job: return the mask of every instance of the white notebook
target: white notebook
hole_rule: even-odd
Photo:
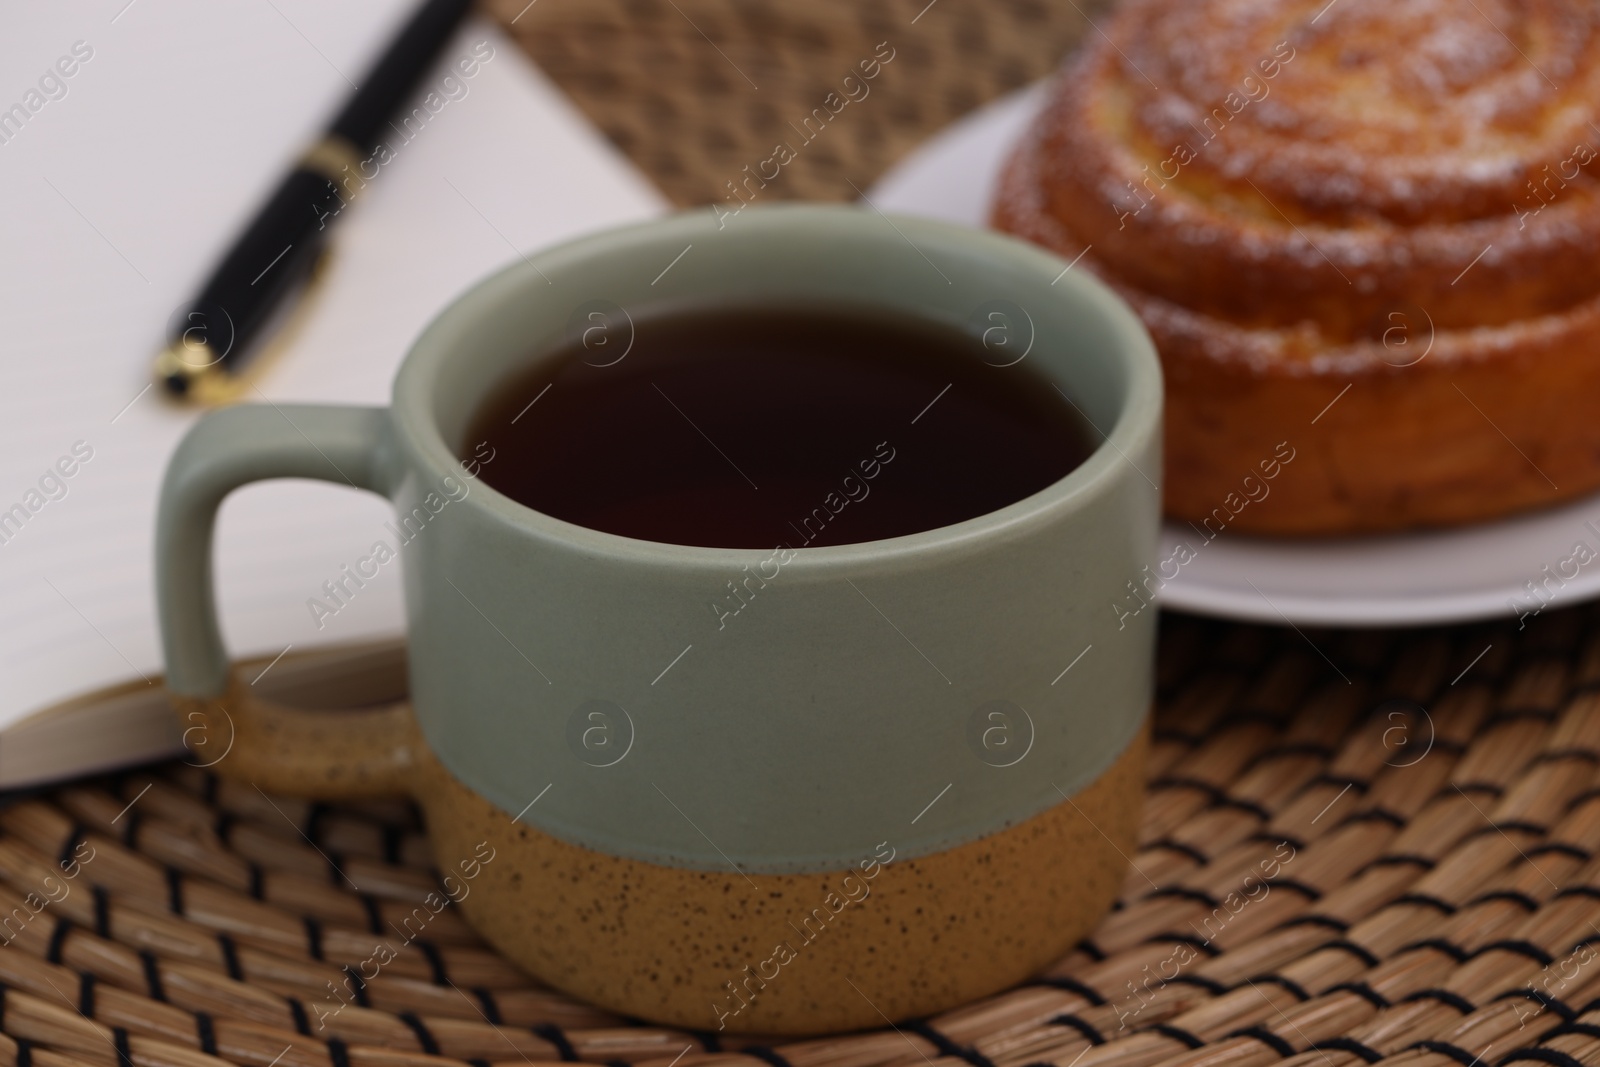
[[[0,789],[172,753],[180,736],[160,693],[161,654],[154,612],[152,545],[156,493],[169,452],[196,416],[149,390],[151,359],[179,310],[271,187],[328,120],[411,9],[411,0],[326,4],[304,0],[226,6],[195,0],[121,0],[105,5],[31,5],[10,14],[0,47],[0,462]],[[446,105],[408,142],[340,221],[324,276],[300,326],[259,383],[271,400],[383,404],[409,342],[457,293],[520,255],[578,234],[662,213],[667,203],[492,23],[474,17],[449,44],[417,95],[441,88],[446,68],[464,55],[492,53],[473,77],[448,86]],[[229,498],[220,515],[215,558],[223,634],[233,655],[271,660],[286,649],[287,677],[304,651],[398,635],[404,627],[399,574],[390,572],[320,627],[306,604],[322,583],[381,534],[389,505],[375,496],[321,483],[279,481],[247,487]],[[82,702],[84,695],[131,682],[122,698]]]

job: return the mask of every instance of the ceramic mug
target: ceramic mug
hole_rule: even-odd
[[[1112,902],[1135,840],[1157,613],[1130,610],[1129,588],[1154,554],[1159,514],[1161,377],[1140,322],[1103,284],[1035,247],[992,233],[843,207],[785,206],[746,211],[733,223],[699,211],[586,237],[510,266],[459,297],[418,338],[398,374],[390,408],[246,404],[205,415],[174,453],[162,490],[157,537],[158,591],[169,688],[185,726],[236,739],[217,772],[319,799],[407,793],[421,805],[439,868],[477,874],[461,910],[495,947],[543,982],[625,1015],[701,1030],[794,1033],[846,1030],[936,1012],[1022,981],[1066,953]],[[602,325],[619,347],[654,314],[687,305],[769,305],[797,302],[908,314],[982,335],[998,375],[1020,359],[1069,397],[1105,439],[1083,464],[1040,492],[967,522],[874,542],[776,553],[652,543],[594,531],[533,511],[473,478],[467,424],[496,386],[580,329]],[[389,497],[411,537],[401,552],[409,641],[409,701],[360,711],[311,710],[270,704],[230,669],[211,598],[213,520],[225,494],[248,482],[282,476],[345,482]],[[889,447],[914,447],[916,397],[883,434]],[[749,598],[737,618],[715,608],[737,583]]]

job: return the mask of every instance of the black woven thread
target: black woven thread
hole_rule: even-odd
[[[1312,1044],[1308,1049],[1321,1052],[1332,1051],[1340,1051],[1350,1053],[1359,1057],[1369,1064],[1375,1063],[1384,1058],[1383,1054],[1369,1046],[1352,1038],[1341,1036]]]
[[[1239,985],[1249,985],[1272,984],[1284,989],[1301,1002],[1309,1001],[1313,997],[1303,986],[1284,976],[1276,974],[1261,974],[1246,980]]]
[[[1297,1050],[1285,1040],[1260,1025],[1234,1031],[1225,1036],[1230,1037],[1248,1037],[1258,1041],[1275,1051],[1283,1058],[1288,1058],[1297,1054]]]
[[[32,1061],[31,1054],[34,1043],[26,1038],[14,1038],[16,1044],[15,1063],[16,1067],[32,1067]]]
[[[1287,845],[1296,853],[1305,849],[1307,845],[1302,839],[1274,831],[1273,832],[1259,831],[1248,836],[1245,840],[1263,842],[1274,846]]]
[[[1541,1041],[1546,1042],[1558,1037],[1570,1034],[1580,1035],[1600,1040],[1600,1025],[1576,1022],[1562,1024],[1547,1032],[1541,1037]]]
[[[254,900],[265,900],[265,889],[264,885],[265,877],[264,872],[260,866],[252,862],[248,867],[249,875],[248,893]]]
[[[113,1043],[119,1062],[124,1067],[133,1067],[128,1031],[121,1027],[112,1027]]]
[[[1522,709],[1508,708],[1499,710],[1485,718],[1479,730],[1479,737],[1498,726],[1522,720],[1533,720],[1548,723],[1554,722],[1558,716],[1558,709],[1526,708]]]
[[[1592,750],[1578,747],[1569,747],[1560,749],[1548,750],[1538,755],[1531,761],[1534,765],[1567,760],[1576,760],[1593,764],[1600,763],[1600,754]]]
[[[1595,900],[1600,900],[1600,889],[1586,885],[1565,886],[1553,895],[1555,899],[1571,896],[1580,896]]]
[[[94,1019],[96,1013],[96,1002],[95,998],[96,978],[92,973],[82,971],[79,975],[79,985],[78,1012],[86,1018]]]
[[[1151,732],[1152,741],[1158,743],[1175,743],[1191,748],[1197,747],[1204,740],[1202,736],[1190,734],[1168,727],[1154,727]]]
[[[383,920],[378,900],[369,894],[360,894],[359,898],[364,906],[368,920],[369,932],[380,936],[384,934]]]
[[[487,1021],[494,1026],[503,1025],[503,1019],[499,1009],[498,1004],[490,990],[480,987],[475,987],[472,991],[479,1002],[482,1011]]]
[[[1348,789],[1364,794],[1370,791],[1370,782],[1357,778],[1323,773],[1308,781],[1307,786],[1322,785],[1337,787],[1342,791]]]
[[[168,892],[168,903],[169,909],[175,916],[185,917],[185,908],[182,883],[182,874],[175,868],[168,865],[165,870]]]
[[[64,870],[68,868],[85,836],[86,830],[82,824],[74,821],[70,828],[65,842],[58,856],[58,863]]]
[[[112,938],[110,918],[110,907],[109,894],[102,886],[92,886],[92,899],[96,934],[100,937],[108,940]]]
[[[1549,1064],[1553,1067],[1585,1067],[1582,1061],[1566,1053],[1547,1047],[1536,1047],[1515,1050],[1497,1061],[1497,1065],[1503,1065],[1517,1061],[1531,1060]]]
[[[1261,708],[1237,708],[1229,711],[1217,717],[1212,723],[1206,739],[1213,738],[1227,731],[1242,726],[1258,726],[1262,725],[1275,729],[1280,729],[1284,726],[1285,718],[1283,714]]]
[[[1485,893],[1473,898],[1468,903],[1469,907],[1496,901],[1508,901],[1516,904],[1527,912],[1531,913],[1539,909],[1539,902],[1524,893],[1508,890],[1499,890]]]
[[[1329,746],[1307,741],[1281,744],[1264,750],[1252,761],[1252,765],[1280,758],[1308,756],[1330,762],[1336,754],[1336,750]]]
[[[993,1062],[974,1048],[958,1044],[923,1020],[912,1020],[902,1024],[902,1028],[920,1036],[934,1045],[942,1057],[953,1057],[958,1058],[975,1067],[994,1067]]]
[[[400,827],[386,823],[382,828],[382,849],[384,861],[391,865],[399,865],[402,861],[402,848],[404,837],[404,832]]]
[[[1364,981],[1355,981],[1337,984],[1325,992],[1344,991],[1350,992],[1360,997],[1380,1011],[1389,1008],[1391,1003],[1389,999],[1380,994]]]
[[[196,1033],[201,1049],[205,1053],[212,1056],[218,1056],[219,1052],[217,1043],[213,1018],[209,1013],[202,1011],[195,1011]]]
[[[1219,996],[1230,991],[1229,987],[1218,981],[1198,975],[1188,974],[1181,974],[1174,978],[1169,980],[1167,984],[1180,984],[1193,986],[1204,990],[1214,996]]]
[[[1225,807],[1243,811],[1254,816],[1263,822],[1271,822],[1271,814],[1259,805],[1252,802],[1234,798],[1221,789],[1203,780],[1184,777],[1165,777],[1151,782],[1148,788],[1152,791],[1163,788],[1185,788],[1199,791],[1206,795],[1214,806]]]
[[[1391,904],[1395,905],[1408,904],[1424,906],[1436,910],[1445,915],[1454,914],[1457,910],[1456,906],[1435,896],[1414,892],[1405,894],[1395,899]]]
[[[1177,852],[1191,859],[1198,865],[1204,866],[1209,864],[1210,858],[1198,849],[1168,837],[1164,837],[1145,846],[1143,850],[1164,849]]]
[[[285,999],[290,1011],[295,1031],[304,1036],[313,1036],[310,1026],[308,1015],[303,1004],[298,998],[288,995]]]
[[[758,1058],[773,1067],[791,1067],[790,1062],[780,1054],[768,1046],[755,1045],[745,1047],[738,1050],[743,1054]]]
[[[331,813],[331,808],[326,803],[316,802],[311,805],[308,811],[305,825],[302,829],[302,833],[313,846],[321,850],[327,851],[320,837],[321,823]]]
[[[1430,938],[1406,944],[1398,952],[1406,952],[1425,948],[1440,952],[1450,957],[1457,963],[1465,963],[1470,958],[1470,954],[1447,940],[1440,938]]]
[[[1541,854],[1550,853],[1557,853],[1582,862],[1588,862],[1594,857],[1592,852],[1567,843],[1559,842],[1547,842],[1528,848],[1525,852],[1530,857]]]
[[[1408,865],[1414,865],[1426,870],[1431,870],[1437,865],[1437,861],[1429,857],[1413,853],[1395,853],[1378,857],[1359,869],[1351,876],[1350,881],[1371,869],[1385,866]]]
[[[440,1055],[440,1046],[421,1018],[411,1011],[405,1011],[396,1016],[413,1031],[423,1052],[432,1055]]]
[[[323,935],[320,922],[314,917],[308,915],[303,917],[303,924],[307,940],[308,952],[312,959],[319,961],[325,961],[323,946]]]
[[[1499,995],[1494,999],[1499,1000],[1519,997],[1533,1001],[1545,1009],[1553,1012],[1562,1018],[1563,1022],[1572,1022],[1577,1018],[1578,1012],[1558,998],[1530,986],[1513,989]]]
[[[1075,979],[1065,976],[1054,976],[1037,980],[1039,984],[1073,993],[1085,999],[1092,1006],[1101,1006],[1107,1003],[1105,997],[1091,987]]]
[[[1366,948],[1350,940],[1341,938],[1326,943],[1318,948],[1319,950],[1336,949],[1341,950],[1360,959],[1367,968],[1376,968],[1380,960]]]
[[[332,1067],[351,1067],[348,1044],[342,1039],[335,1037],[328,1037],[326,1042]]]
[[[560,1027],[552,1023],[542,1023],[530,1027],[532,1032],[552,1045],[563,1062],[577,1062],[580,1058],[570,1041]]]
[[[1540,947],[1528,941],[1517,939],[1507,939],[1487,943],[1471,953],[1472,959],[1494,951],[1508,952],[1519,955],[1539,963],[1541,967],[1548,967],[1555,958]]]
[[[1191,1050],[1203,1047],[1205,1043],[1202,1039],[1186,1030],[1170,1024],[1161,1023],[1148,1028],[1153,1032],[1158,1033],[1183,1043]]]
[[[438,948],[430,941],[423,939],[417,939],[411,943],[423,954],[430,967],[432,982],[437,985],[449,985],[449,979],[442,955]]]
[[[121,839],[124,846],[132,850],[137,850],[139,831],[142,825],[142,815],[138,810],[127,812],[127,821],[122,830]]]
[[[142,949],[139,953],[150,998],[159,1002],[165,1002],[167,999],[157,957],[149,949]]]
[[[1467,834],[1464,840],[1495,834],[1524,833],[1540,839],[1549,833],[1549,826],[1520,820],[1510,820],[1501,822],[1492,822]]]
[[[46,960],[52,964],[62,965],[62,954],[66,939],[74,926],[71,920],[58,915],[46,952]]]
[[[1373,806],[1353,814],[1342,821],[1342,825],[1358,824],[1362,822],[1382,822],[1396,829],[1403,829],[1407,824],[1406,819],[1397,813],[1380,806]]]
[[[1163,886],[1145,895],[1145,899],[1168,898],[1175,898],[1189,900],[1200,904],[1207,909],[1214,909],[1219,906],[1219,901],[1211,895],[1199,890],[1180,886]]]
[[[1322,891],[1303,882],[1294,879],[1282,877],[1277,877],[1266,880],[1272,889],[1287,889],[1298,893],[1309,901],[1314,902],[1322,898]]]
[[[224,932],[219,932],[216,937],[226,972],[231,979],[242,982],[246,980],[238,957],[237,947],[231,936]]]
[[[341,970],[346,976],[348,985],[358,1006],[365,1008],[371,1008],[370,996],[367,991],[365,982],[355,968],[350,965],[345,965]]]
[[[1600,787],[1596,787],[1581,792],[1568,801],[1565,810],[1568,814],[1583,804],[1600,798]],[[1593,688],[1600,689],[1600,682],[1590,683]]]
[[[1209,941],[1195,936],[1174,932],[1164,932],[1148,938],[1144,943],[1154,943],[1181,944],[1192,948],[1209,957],[1215,957],[1220,954],[1220,950]]]
[[[1451,1006],[1463,1015],[1471,1014],[1477,1010],[1477,1006],[1465,998],[1451,991],[1439,988],[1430,988],[1415,992],[1402,999],[1404,1003],[1419,1000],[1431,1000]]]
[[[1106,1043],[1106,1039],[1099,1029],[1073,1013],[1061,1013],[1048,1020],[1050,1024],[1067,1027],[1075,1030],[1093,1045],[1097,1046]]]

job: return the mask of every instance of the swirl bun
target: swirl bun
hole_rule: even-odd
[[[1476,521],[1570,498],[1600,486],[1600,164],[1600,6],[1583,0],[1129,0],[1063,71],[1047,107],[1006,165],[994,210],[995,224],[1083,262],[1132,303],[1154,335],[1168,378],[1166,507],[1171,516],[1217,528],[1291,535],[1369,532]],[[1241,483],[1284,441],[1297,457],[1258,505],[1236,508]]]

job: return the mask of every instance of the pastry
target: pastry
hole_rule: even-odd
[[[992,221],[1099,275],[1132,304],[1155,337],[1167,378],[1165,508],[1209,537],[1223,529],[1264,534],[1334,535],[1469,523],[1550,504],[1600,489],[1600,57],[1600,8],[1576,0],[1129,0],[1089,38],[1052,86],[1049,103],[1004,167]]]

